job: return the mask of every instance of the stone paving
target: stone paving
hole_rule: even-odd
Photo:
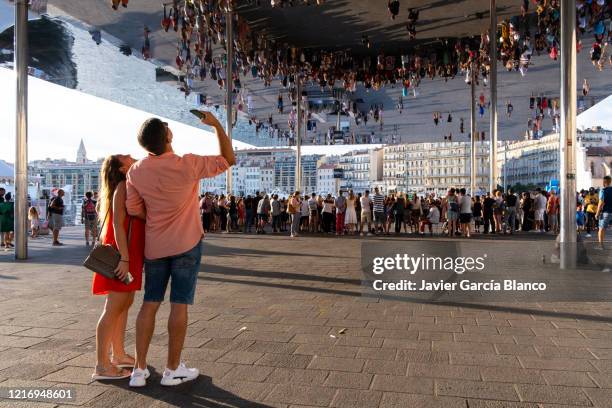
[[[93,407],[384,407],[601,407],[612,407],[612,303],[566,303],[494,305],[420,303],[362,297],[359,238],[303,237],[292,241],[283,236],[210,234],[205,241],[205,255],[195,303],[191,310],[184,360],[202,370],[199,380],[173,388],[163,388],[158,384],[165,360],[167,303],[162,306],[150,354],[152,376],[146,389],[129,389],[126,381],[109,383],[91,382],[94,361],[95,327],[104,299],[90,295],[90,274],[79,265],[87,251],[76,239],[78,230],[67,229],[65,248],[51,248],[46,237],[31,244],[31,259],[26,263],[14,263],[11,253],[0,253],[0,387],[73,387],[78,397],[71,404]],[[130,313],[127,340],[131,351],[134,339],[134,319],[142,298],[140,293]],[[521,251],[530,242],[519,238],[506,242],[506,250]],[[0,407],[63,406],[56,404],[0,402]]]

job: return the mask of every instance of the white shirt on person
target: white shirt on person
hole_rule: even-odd
[[[460,213],[465,214],[471,214],[472,212],[472,203],[471,196],[467,195],[462,196],[460,200]]]
[[[438,224],[440,220],[440,213],[437,207],[435,205],[431,207],[427,216],[427,218],[431,224]]]
[[[360,198],[360,202],[361,208],[362,213],[367,213],[371,212],[371,210],[370,206],[371,200],[369,196],[363,196]]]
[[[310,209],[307,201],[305,200],[304,199],[301,203],[301,216],[309,216],[310,212]]]

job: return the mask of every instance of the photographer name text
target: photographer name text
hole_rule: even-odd
[[[545,291],[547,287],[546,283],[542,282],[525,282],[509,279],[499,281],[492,280],[485,282],[475,282],[468,280],[463,280],[456,282],[448,282],[443,280],[435,281],[419,280],[415,281],[409,280],[402,280],[391,282],[380,280],[373,280],[372,285],[373,289],[377,291],[473,291]]]

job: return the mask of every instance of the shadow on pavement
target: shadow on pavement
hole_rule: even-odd
[[[240,269],[226,266],[212,265],[203,263],[200,268],[200,272],[206,273],[237,276],[246,276],[273,279],[301,280],[306,281],[313,281],[325,283],[337,283],[353,285],[357,286],[361,285],[362,280],[358,279],[345,278],[330,276],[324,276],[298,273],[278,272],[251,270]],[[207,279],[209,277],[199,276],[200,279]]]
[[[170,387],[162,387],[159,382],[161,378],[159,373],[152,371],[146,387],[140,388],[130,388],[127,383],[105,382],[101,383],[155,399],[179,407],[231,408],[273,408],[268,405],[244,399],[218,385],[213,384],[211,377],[202,375],[195,380],[178,386]]]
[[[531,309],[520,307],[456,302],[438,301],[429,301],[421,299],[415,299],[403,297],[399,298],[394,296],[384,295],[372,295],[366,292],[324,288],[317,287],[286,284],[281,284],[249,280],[238,280],[208,276],[199,276],[199,279],[218,282],[250,285],[302,291],[324,294],[330,294],[354,297],[362,297],[365,299],[378,299],[410,303],[435,305],[453,307],[458,307],[477,310],[483,310],[510,313],[526,314],[540,316],[577,319],[588,321],[612,323],[612,317],[602,316],[565,312],[560,312],[537,309]]]

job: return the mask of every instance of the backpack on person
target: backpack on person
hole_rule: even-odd
[[[94,200],[89,199],[83,204],[83,209],[85,217],[88,221],[94,221],[97,217],[97,215],[96,204]]]

